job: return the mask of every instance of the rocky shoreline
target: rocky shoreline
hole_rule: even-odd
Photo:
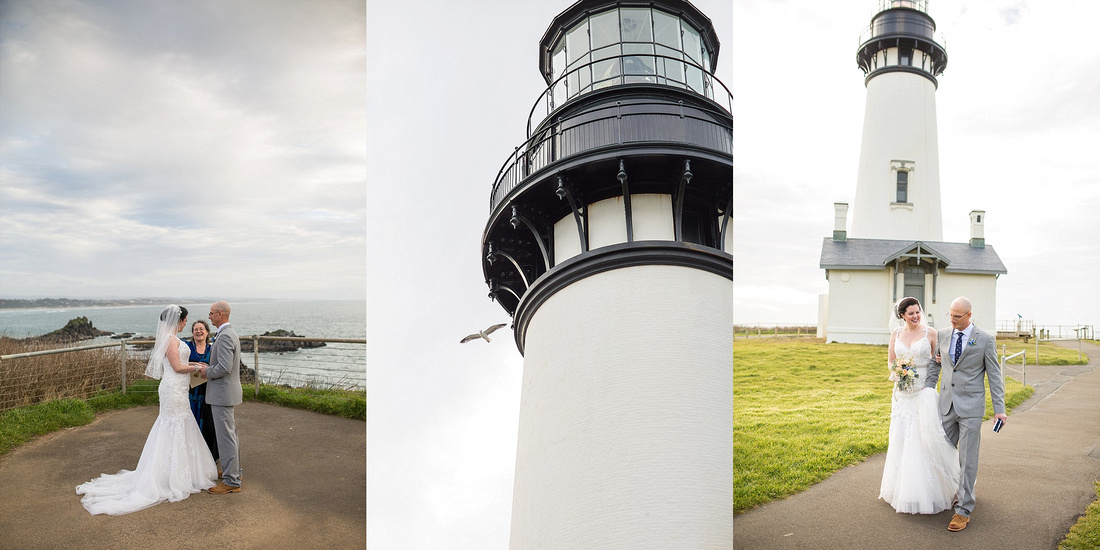
[[[113,339],[127,339],[134,338],[134,333],[114,333],[97,329],[86,317],[78,317],[71,320],[62,328],[46,334],[17,340],[31,343],[54,344],[71,344],[104,336],[109,336]],[[301,349],[324,347],[325,342],[277,341],[259,341],[259,352],[283,353],[297,351]],[[282,329],[265,332],[260,336],[285,337],[304,337],[293,332]],[[253,353],[253,341],[249,339],[241,339],[241,353]],[[148,349],[153,347],[149,344],[134,344],[135,349]]]
[[[96,329],[86,317],[78,317],[71,320],[62,328],[43,335],[22,339],[26,341],[39,343],[58,344],[77,342],[90,339],[101,336],[111,336],[113,333]]]

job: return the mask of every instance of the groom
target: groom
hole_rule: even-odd
[[[242,404],[242,390],[240,379],[241,350],[238,336],[229,322],[230,308],[226,302],[220,301],[212,305],[209,312],[209,320],[217,327],[210,357],[210,364],[202,369],[202,374],[208,378],[206,400],[211,407],[215,429],[222,475],[222,480],[208,491],[214,495],[241,492],[241,470],[239,461],[238,440],[235,429],[234,406]]]
[[[966,297],[959,297],[952,302],[949,309],[952,328],[939,330],[938,335],[938,348],[935,359],[929,366],[925,387],[935,388],[942,367],[943,379],[939,395],[939,408],[944,429],[948,441],[959,449],[960,478],[954,505],[955,513],[948,527],[949,531],[961,531],[967,527],[974,504],[974,488],[979,458],[980,431],[985,409],[985,388],[983,377],[988,380],[995,418],[1006,421],[1003,380],[996,350],[995,338],[971,323],[971,303]]]

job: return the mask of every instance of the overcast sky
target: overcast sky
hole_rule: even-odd
[[[203,0],[183,2],[0,0],[0,297],[242,297],[358,300],[365,297],[366,135],[365,8],[363,0]]]
[[[572,0],[508,0],[457,2],[442,0],[369,0],[367,8],[369,212],[368,216],[368,543],[371,549],[507,549],[516,451],[522,362],[509,329],[495,333],[491,342],[458,343],[463,336],[495,323],[511,322],[504,310],[488,299],[481,264],[481,238],[488,215],[491,186],[503,162],[526,138],[527,116],[545,85],[538,68],[538,42],[554,17],[572,4]],[[708,0],[694,3],[715,22],[722,48],[717,66],[719,78],[729,83],[732,18],[729,0]]]
[[[1095,282],[1100,265],[1100,173],[1096,167],[1100,142],[1100,50],[1095,39],[1095,22],[1100,20],[1100,2],[1085,0],[932,0],[928,10],[946,39],[949,62],[936,91],[944,241],[968,242],[970,210],[986,210],[985,238],[1008,268],[997,284],[996,319],[1015,319],[1017,314],[1045,325],[1100,324],[1100,290]],[[873,0],[826,2],[735,0],[732,51],[735,133],[735,235],[734,320],[738,323],[817,323],[817,297],[829,289],[819,262],[823,238],[832,236],[834,201],[853,204],[864,113],[865,87],[854,57],[860,34],[879,4]]]

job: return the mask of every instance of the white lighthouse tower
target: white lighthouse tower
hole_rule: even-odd
[[[830,291],[819,298],[819,334],[831,342],[886,345],[889,341],[893,305],[902,297],[911,296],[921,301],[928,324],[935,328],[949,327],[948,306],[956,296],[968,296],[976,306],[973,321],[985,330],[995,330],[996,282],[1007,270],[995,250],[984,241],[985,210],[972,210],[970,242],[943,242],[942,230],[935,98],[937,79],[948,63],[942,39],[935,39],[936,24],[927,13],[927,0],[880,0],[879,9],[861,38],[856,60],[864,73],[867,92],[862,146],[850,234],[847,230],[848,203],[834,203],[834,235],[824,238],[819,266],[825,271]]]
[[[490,295],[512,316],[516,345],[524,356],[522,389],[510,540],[511,549],[609,549],[726,548],[732,547],[732,268],[730,218],[732,199],[732,95],[713,75],[719,46],[711,21],[688,1],[580,0],[555,18],[540,43],[540,70],[547,84],[528,121],[529,137],[505,162],[495,181],[483,241],[483,268]]]
[[[862,142],[850,237],[942,241],[942,228],[938,151],[936,101],[937,78],[947,66],[947,53],[935,37],[936,23],[927,13],[927,0],[880,0],[880,9],[861,38],[857,61],[865,75],[866,101]]]

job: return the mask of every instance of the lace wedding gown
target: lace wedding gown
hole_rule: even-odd
[[[924,388],[928,365],[931,360],[931,345],[926,335],[909,348],[898,338],[894,339],[896,356],[911,355],[919,377],[910,391],[901,391],[894,387],[888,448],[879,495],[899,513],[935,514],[951,508],[958,485],[960,467],[957,450],[946,440],[938,409],[938,395],[933,388]]]
[[[163,374],[158,388],[159,400],[159,414],[149,434],[135,471],[123,470],[113,475],[105,474],[76,488],[76,493],[84,495],[80,502],[92,514],[120,515],[143,509],[165,501],[179,501],[194,493],[214,486],[218,471],[191,411],[188,398],[189,374],[175,372],[164,357]],[[190,352],[185,342],[179,341],[180,362],[186,365]]]

